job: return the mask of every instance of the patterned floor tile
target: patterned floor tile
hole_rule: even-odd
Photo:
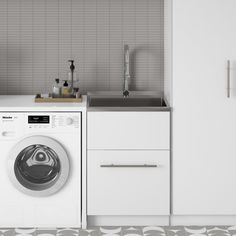
[[[130,226],[126,226],[128,227],[122,227],[122,236],[141,236],[143,235],[142,228],[143,227],[138,227],[134,226],[136,227]]]
[[[113,227],[104,226],[100,227],[100,235],[103,236],[118,236],[122,235],[122,227],[116,227],[118,226]]]
[[[57,234],[57,229],[55,228],[56,229],[48,228],[50,229],[44,228],[39,228],[41,229],[36,229],[35,236],[56,236]]]
[[[16,236],[35,236],[36,232],[36,228],[15,228],[15,232],[14,232]]]
[[[162,227],[158,226],[152,226],[138,227],[134,226],[116,227],[103,226],[101,227],[88,227],[87,229],[69,228],[0,228],[0,236],[236,236],[236,226],[170,226],[172,227],[166,226]]]
[[[79,232],[79,236],[98,236],[102,235],[100,233],[99,227],[89,227],[86,229],[80,229]]]
[[[236,236],[236,226],[226,226],[227,230],[228,230],[230,235],[232,236]]]
[[[183,226],[176,226],[168,227],[170,226],[165,226],[164,228],[165,232],[165,235],[168,236],[187,236],[186,232]]]
[[[144,236],[165,236],[165,232],[164,227],[154,226],[145,226],[147,227],[143,227],[142,230]]]
[[[230,234],[228,230],[228,227],[226,226],[206,226],[208,236],[230,236]]]
[[[79,229],[73,228],[58,228],[57,231],[57,236],[78,236],[79,234]]]
[[[15,234],[15,229],[13,228],[1,228],[0,231],[0,236],[14,236]]]
[[[186,232],[186,236],[207,236],[207,230],[205,226],[185,226],[184,229]]]

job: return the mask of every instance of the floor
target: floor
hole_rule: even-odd
[[[134,227],[129,226],[125,227],[107,227],[91,227],[85,230],[81,229],[69,228],[41,229],[33,228],[0,228],[0,236],[236,236],[236,226],[184,226],[162,227],[156,226]]]

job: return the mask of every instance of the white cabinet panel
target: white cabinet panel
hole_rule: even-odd
[[[232,62],[231,75],[231,98],[227,98],[227,60],[236,61],[236,16],[235,12],[236,6],[236,0],[178,0],[173,2],[173,214],[178,215],[236,215],[236,200],[236,173],[235,169],[236,161],[236,91],[234,87],[236,67]]]
[[[88,112],[88,149],[169,149],[170,131],[170,112]]]
[[[169,151],[90,151],[88,153],[88,215],[169,215],[169,202],[170,186],[169,182],[170,178],[169,155]],[[119,167],[109,167],[111,164],[121,166]],[[142,167],[144,164],[152,166]],[[137,167],[132,167],[134,165]]]

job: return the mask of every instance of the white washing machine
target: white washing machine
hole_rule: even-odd
[[[81,223],[81,112],[31,112],[23,113],[19,112],[5,113],[0,112],[0,148],[1,152],[0,175],[0,225],[6,227],[80,227]]]

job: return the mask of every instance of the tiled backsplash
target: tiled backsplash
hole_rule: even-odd
[[[76,69],[80,80],[80,86],[83,91],[92,90],[121,90],[123,82],[123,43],[130,44],[131,76],[133,89],[142,90],[163,90],[164,84],[163,80],[164,46],[164,0],[0,0],[0,94],[31,94],[47,92],[51,89],[54,78],[66,79],[69,66],[67,60],[71,58],[75,60]]]

